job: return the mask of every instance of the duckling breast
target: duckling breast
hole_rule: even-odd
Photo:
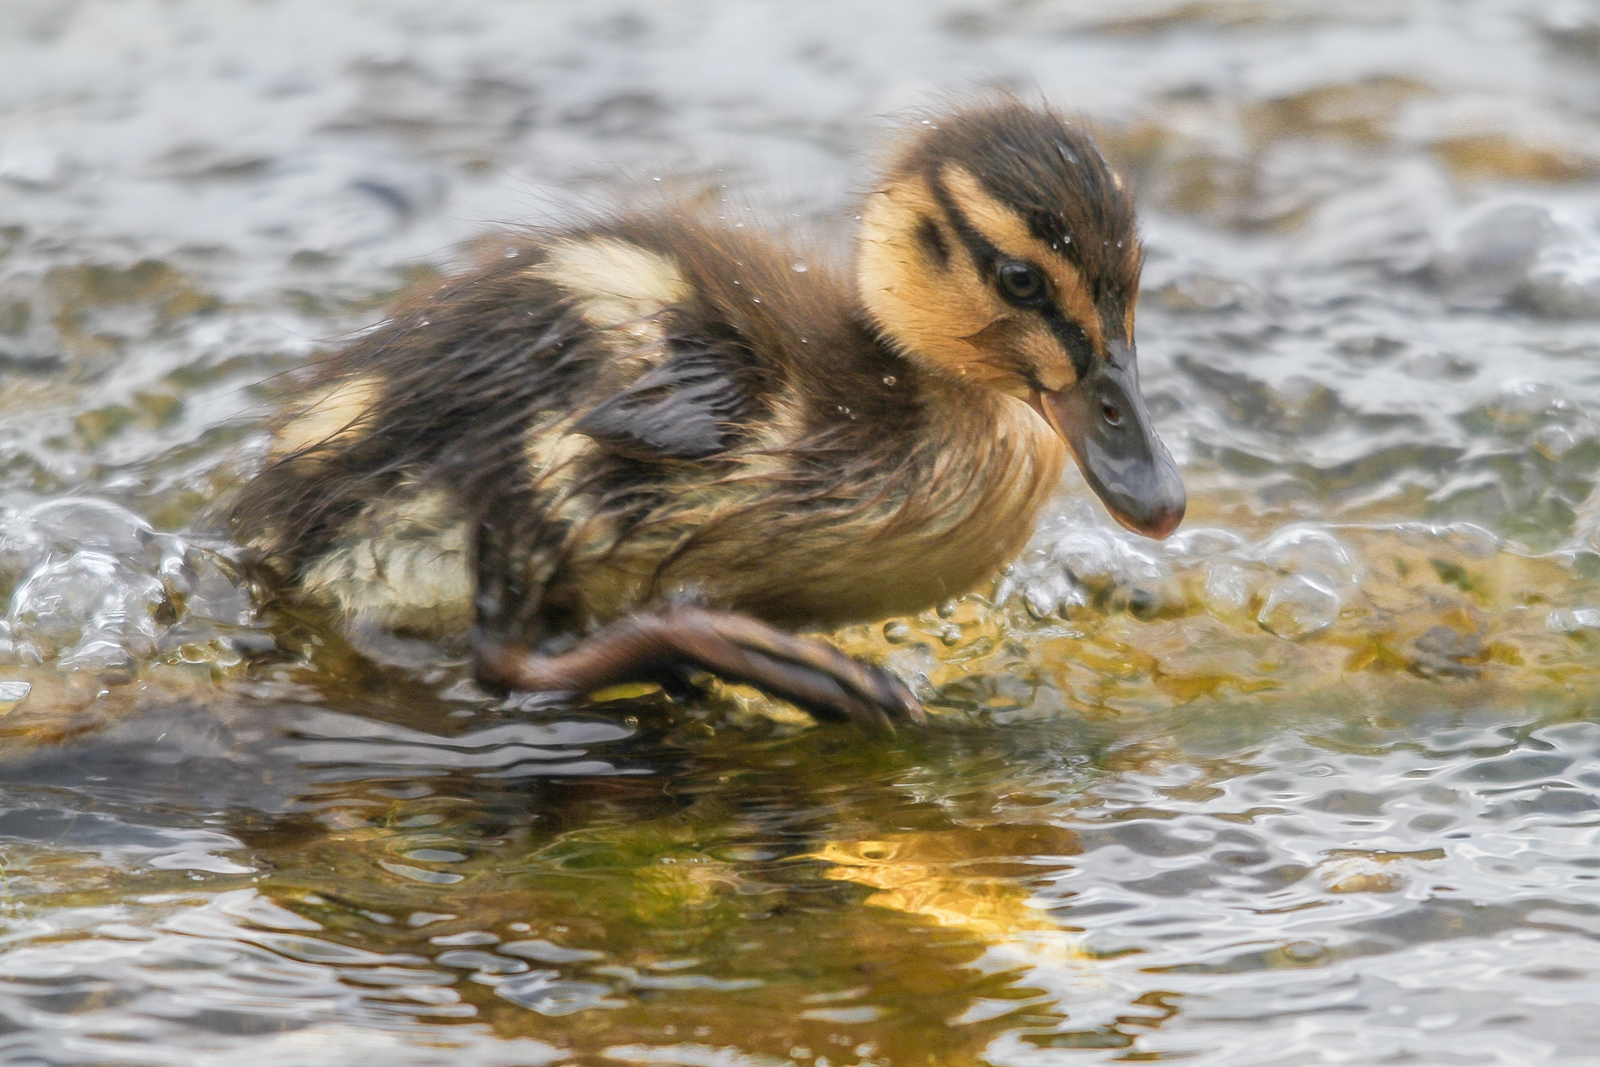
[[[920,432],[886,436],[824,472],[807,472],[805,455],[758,447],[732,457],[736,472],[712,484],[675,493],[665,528],[678,534],[669,553],[653,550],[659,571],[651,579],[658,590],[697,589],[713,600],[773,621],[794,625],[836,625],[921,611],[972,589],[994,576],[1025,544],[1039,512],[1060,481],[1066,453],[1059,440],[1025,403],[1002,396],[993,404],[981,395],[964,397],[955,413],[941,412],[937,433],[923,420]],[[625,568],[635,576],[643,569],[640,557],[633,557]]]

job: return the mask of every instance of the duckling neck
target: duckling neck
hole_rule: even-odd
[[[937,443],[944,477],[956,483],[973,482],[964,497],[972,502],[962,521],[1009,547],[995,565],[1005,562],[1030,535],[1039,510],[1059,484],[1066,455],[1064,443],[1032,406],[1024,401],[984,386],[926,371],[922,385],[927,422]]]
[[[922,409],[922,462],[914,464],[916,485],[907,486],[884,546],[891,548],[899,611],[916,611],[969,591],[992,577],[1021,550],[1034,528],[1038,514],[1060,483],[1067,450],[1060,439],[1032,407],[1024,401],[929,368],[914,357],[904,357]]]

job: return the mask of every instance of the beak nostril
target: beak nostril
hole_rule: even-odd
[[[1121,425],[1123,421],[1123,414],[1118,406],[1109,402],[1102,403],[1102,414],[1107,424],[1113,427],[1117,427]]]

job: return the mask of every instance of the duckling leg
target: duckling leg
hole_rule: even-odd
[[[521,651],[479,630],[475,638],[478,677],[485,682],[525,691],[592,691],[612,684],[657,676],[665,665],[690,664],[729,680],[748,682],[826,718],[846,719],[893,734],[893,719],[926,722],[924,711],[906,687],[889,672],[864,664],[821,642],[795,636],[750,617],[680,604],[655,613],[633,615],[610,625],[568,651],[551,656]]]

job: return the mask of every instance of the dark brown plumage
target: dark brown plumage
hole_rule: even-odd
[[[758,682],[813,709],[877,722],[920,712],[898,681],[773,628],[833,624],[919,610],[980,583],[1020,547],[1059,475],[1065,437],[1114,511],[1131,524],[1163,536],[1181,514],[1181,489],[1148,425],[1133,376],[1131,332],[1139,256],[1131,204],[1089,138],[1053,115],[1008,102],[947,117],[910,141],[865,209],[856,288],[819,263],[796,273],[792,253],[761,237],[668,212],[512,236],[490,260],[399,308],[387,322],[323,361],[307,398],[279,424],[268,466],[247,486],[233,514],[234,531],[292,596],[327,606],[348,623],[437,637],[474,630],[485,680],[522,688],[580,689],[691,665]],[[1100,454],[1121,463],[1116,487],[1095,482]],[[1065,418],[1102,419],[1109,428],[1062,426]]]

